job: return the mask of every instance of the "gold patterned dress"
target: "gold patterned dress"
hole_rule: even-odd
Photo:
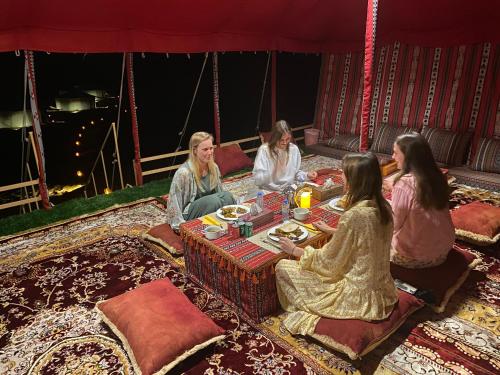
[[[276,275],[278,295],[281,305],[288,313],[284,321],[286,328],[293,334],[312,334],[320,317],[343,319],[379,320],[388,317],[398,299],[396,288],[390,273],[390,251],[393,224],[381,225],[378,213],[378,209],[373,201],[365,200],[358,203],[342,215],[336,231],[329,242],[319,249],[315,249],[309,246],[304,249],[304,253],[299,261],[291,260],[281,260],[276,266]]]

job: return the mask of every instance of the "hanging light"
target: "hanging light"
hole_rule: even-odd
[[[77,151],[75,154],[76,157],[79,157],[80,155],[79,151],[78,153]]]
[[[104,190],[104,194],[105,194],[107,195],[112,193],[112,190],[108,187],[107,186]]]
[[[77,146],[81,145],[80,144],[80,141],[76,141],[75,144]]]
[[[87,128],[84,126],[81,127],[83,131],[84,130]]]
[[[94,125],[94,121],[90,121],[90,124]]]
[[[80,134],[79,132],[78,137],[80,137],[81,139],[82,135],[81,132]]]
[[[83,172],[79,170],[76,172],[76,174],[78,177],[82,177],[83,176]]]

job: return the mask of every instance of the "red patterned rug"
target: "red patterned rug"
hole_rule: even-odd
[[[498,373],[500,369],[499,334],[500,275],[497,248],[488,248],[481,251],[466,247],[481,257],[482,261],[442,314],[436,314],[425,308],[416,313],[386,342],[362,360],[354,362],[305,338],[290,336],[281,324],[280,316],[272,317],[259,325],[238,314],[231,305],[211,294],[184,276],[182,258],[173,258],[154,245],[146,244],[140,237],[143,231],[164,221],[164,205],[156,200],[148,200],[98,213],[0,241],[0,374],[133,374],[129,360],[120,342],[102,322],[93,309],[96,302],[115,296],[155,279],[167,277],[188,296],[190,300],[228,332],[227,339],[198,353],[175,368],[171,373],[204,374],[298,374],[359,373],[442,374],[446,373],[477,374]]]

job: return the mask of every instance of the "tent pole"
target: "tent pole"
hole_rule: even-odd
[[[217,147],[220,147],[220,120],[219,93],[218,70],[218,59],[217,52],[213,52],[213,90],[214,112],[214,119],[215,135],[215,139]]]
[[[127,53],[126,63],[127,75],[128,87],[130,106],[132,127],[132,131],[134,147],[134,170],[136,186],[143,185],[143,178],[141,165],[140,161],[141,157],[140,152],[140,147],[137,115],[135,97],[135,90],[133,70],[133,53]]]
[[[45,175],[45,164],[44,153],[41,129],[40,117],[36,93],[36,87],[34,65],[34,56],[32,51],[25,51],[25,73],[28,77],[29,89],[30,93],[31,109],[33,118],[34,146],[38,161],[39,184],[39,188],[43,206],[46,210],[51,208],[49,200],[48,190],[47,189]]]
[[[360,151],[363,152],[367,151],[368,147],[369,125],[369,119],[373,90],[372,91],[373,75],[373,66],[375,50],[376,28],[377,18],[378,0],[368,0],[365,35],[364,66],[364,83],[362,103],[361,125],[360,138]]]
[[[276,109],[276,86],[277,64],[277,58],[276,51],[272,51],[272,59],[271,80],[271,112],[272,125],[273,127],[277,120]]]

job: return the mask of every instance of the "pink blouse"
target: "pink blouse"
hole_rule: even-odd
[[[414,259],[417,263],[424,264],[428,263],[431,265],[436,261],[440,259],[444,260],[448,252],[452,248],[455,238],[454,226],[452,222],[450,213],[448,208],[440,210],[432,209],[423,209],[416,200],[416,182],[414,176],[410,174],[406,174],[400,178],[394,186],[392,192],[392,206],[394,218],[394,230],[392,242],[393,251],[405,258]]]

